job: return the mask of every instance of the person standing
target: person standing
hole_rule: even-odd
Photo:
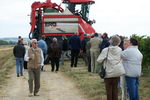
[[[102,41],[101,45],[100,46],[100,51],[101,51],[105,48],[109,46],[109,41],[108,34],[107,33],[103,33],[103,35],[101,36],[103,40]]]
[[[45,36],[42,36],[38,42],[38,47],[42,49],[43,53],[44,59],[45,60],[47,53],[48,48],[46,42],[43,40],[45,40]],[[41,71],[45,70],[43,69],[44,67],[44,64],[41,68]]]
[[[128,100],[129,98],[128,97],[126,84],[125,77],[125,75],[124,75],[120,77],[120,81],[119,84],[120,82],[121,94],[121,100]],[[123,44],[120,43],[119,47],[123,50],[127,48],[129,43],[129,40],[127,39],[122,40],[121,38],[121,41]],[[121,47],[121,45],[122,45],[122,46]]]
[[[74,35],[70,37],[69,43],[71,48],[71,67],[77,67],[78,59],[79,54],[80,52],[81,46],[81,42],[79,37],[76,32]]]
[[[62,36],[62,51],[61,62],[63,66],[64,64],[64,57],[67,56],[70,61],[71,58],[68,51],[69,51],[69,45],[68,40],[66,36]]]
[[[90,48],[91,62],[91,72],[96,73],[98,70],[99,72],[98,67],[98,63],[96,61],[98,57],[99,53],[100,55],[100,50],[99,46],[101,45],[102,41],[102,39],[98,37],[98,33],[95,33],[93,38],[90,39],[91,48]]]
[[[24,61],[25,49],[23,45],[22,46],[23,42],[22,44],[23,41],[22,40],[18,40],[18,41],[17,45],[13,48],[13,55],[15,56],[16,60],[16,69],[17,77],[21,76],[19,75],[23,76],[23,63]]]
[[[125,74],[125,71],[123,65],[121,61],[121,53],[122,51],[120,47],[117,46],[119,45],[121,41],[119,37],[118,36],[114,36],[110,39],[109,43],[110,41],[110,46],[106,48],[104,48],[98,57],[97,62],[102,63],[104,61],[103,65],[106,69],[106,75],[104,79],[106,90],[107,96],[107,100],[118,100],[118,85],[119,79],[121,75]]]
[[[88,72],[91,72],[91,62],[90,49],[91,48],[90,41],[87,41],[86,48],[86,52],[87,62],[88,68]]]
[[[53,38],[53,41],[50,45],[48,49],[48,55],[51,61],[51,66],[52,68],[51,70],[53,73],[54,69],[56,72],[59,71],[59,63],[61,55],[61,47],[58,42],[57,39],[58,38]],[[56,65],[56,69],[55,69],[55,65]]]
[[[25,48],[26,53],[30,47],[29,48],[28,41],[24,40],[23,43],[24,46]],[[27,61],[24,60],[24,69],[27,69]]]
[[[28,79],[29,87],[29,96],[34,96],[32,95],[37,96],[40,94],[38,94],[40,87],[40,70],[42,65],[43,67],[44,60],[43,53],[41,49],[39,47],[38,49],[38,44],[36,39],[32,39],[31,42],[31,46],[28,50],[25,55],[25,60],[28,61],[28,69],[29,81]],[[33,87],[33,81],[34,83],[34,90]]]
[[[138,88],[139,86],[139,77],[141,76],[141,72],[142,68],[141,66],[143,57],[142,53],[139,51],[138,46],[138,41],[134,38],[130,38],[130,39],[126,45],[124,45],[124,48],[127,48],[122,52],[121,56],[123,60],[123,64],[126,72],[125,77],[127,88],[128,93],[129,95],[129,99],[132,100],[139,100]]]
[[[86,37],[86,34],[84,34],[84,38],[81,42],[81,50],[82,56],[86,66],[88,65],[88,61],[86,51],[86,47],[87,43],[89,40],[90,39]]]

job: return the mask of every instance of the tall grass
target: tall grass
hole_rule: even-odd
[[[13,56],[12,51],[13,50],[3,50],[5,51],[0,51],[0,89],[2,84],[3,86],[6,82],[6,80],[7,80],[9,76],[8,76],[11,70],[15,65]]]

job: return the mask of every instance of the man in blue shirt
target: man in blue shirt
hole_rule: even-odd
[[[46,58],[48,48],[46,43],[45,40],[45,36],[42,36],[38,42],[38,47],[42,49],[44,58],[45,61],[45,56]],[[43,67],[45,66],[42,66],[41,71],[43,71]]]

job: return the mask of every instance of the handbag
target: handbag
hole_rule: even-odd
[[[98,73],[100,77],[100,78],[104,79],[106,75],[106,66],[103,66],[102,64],[100,72]],[[104,64],[105,59],[107,64],[107,61],[109,49],[108,47],[107,56],[106,57],[103,61]],[[106,65],[106,64],[105,63],[105,65]]]
[[[101,68],[101,71],[99,73],[100,78],[104,79],[106,75],[106,66],[105,69],[103,65]]]

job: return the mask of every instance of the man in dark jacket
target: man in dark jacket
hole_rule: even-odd
[[[68,40],[66,36],[62,36],[62,51],[61,62],[63,66],[64,64],[64,59],[65,55],[70,61],[71,58],[69,54],[69,45]]]
[[[16,59],[16,69],[17,77],[21,76],[19,75],[23,76],[23,65],[25,52],[25,48],[22,44],[24,43],[22,43],[23,41],[22,40],[18,40],[18,44],[13,48],[13,53]]]
[[[79,37],[76,32],[75,35],[71,36],[69,42],[71,49],[71,67],[74,67],[72,66],[77,67],[78,57],[78,56],[80,52],[81,46],[81,42]]]
[[[108,34],[107,33],[103,33],[102,38],[103,40],[101,45],[100,46],[100,51],[101,51],[105,48],[109,46],[109,41]]]

